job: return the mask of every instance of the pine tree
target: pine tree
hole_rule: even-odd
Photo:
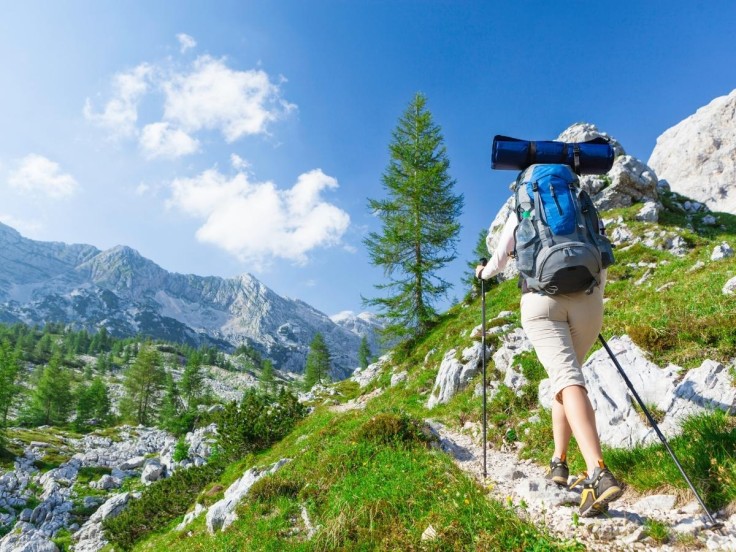
[[[148,425],[156,417],[161,397],[161,392],[165,383],[165,371],[162,365],[159,353],[152,346],[148,345],[141,348],[131,367],[125,373],[124,385],[125,393],[120,406],[121,411],[126,417],[131,418],[138,424]]]
[[[81,385],[77,390],[76,419],[75,417],[74,426],[77,431],[86,431],[91,425],[105,426],[109,423],[111,416],[111,403],[106,385],[100,376],[94,378],[89,386]]]
[[[6,427],[9,412],[14,405],[22,388],[18,383],[20,366],[19,359],[19,351],[14,351],[8,341],[0,342],[0,431]]]
[[[89,395],[92,397],[92,402],[93,408],[92,412],[95,420],[101,425],[105,426],[111,421],[112,415],[112,405],[108,389],[101,377],[97,375],[94,379],[88,390]]]
[[[265,359],[262,363],[262,367],[260,377],[260,382],[262,387],[264,391],[269,392],[273,390],[275,383],[274,370],[272,361],[269,359]]]
[[[47,365],[42,369],[36,385],[31,394],[27,405],[22,416],[24,423],[28,425],[62,425],[66,423],[74,406],[71,390],[71,375],[68,370],[61,365],[61,356],[58,352],[52,357]]]
[[[317,333],[310,344],[310,349],[306,361],[304,385],[305,389],[309,390],[317,383],[321,383],[327,380],[330,367],[330,354],[327,346],[321,333]]]
[[[489,257],[488,247],[485,240],[488,234],[488,229],[482,229],[479,233],[475,246],[472,253],[473,257],[466,263],[469,270],[463,279],[463,283],[467,286],[469,298],[480,297],[481,285],[480,280],[476,277],[475,270],[480,263],[480,259]],[[487,291],[490,282],[486,282],[485,287]]]
[[[178,387],[170,372],[166,372],[165,388],[159,414],[160,425],[164,428],[175,433],[180,426],[179,421],[181,414],[184,410],[184,406],[182,402]]]
[[[382,233],[371,232],[365,240],[372,264],[382,267],[389,282],[374,286],[386,292],[386,296],[366,300],[367,304],[379,307],[388,324],[384,333],[389,337],[415,337],[429,330],[437,315],[432,305],[447,293],[451,285],[439,276],[439,270],[457,257],[456,245],[460,228],[458,220],[462,210],[463,197],[453,193],[454,181],[448,173],[449,163],[440,129],[433,121],[431,113],[426,109],[426,97],[418,92],[399,121],[389,148],[391,159],[382,179],[388,198],[380,200],[369,199],[369,206],[382,222]]]
[[[189,359],[182,375],[180,386],[181,394],[186,402],[188,408],[194,407],[205,392],[204,385],[205,375],[202,368],[201,359],[200,355],[192,355]]]
[[[362,336],[362,337],[358,352],[358,357],[359,365],[361,369],[365,369],[369,365],[371,357],[371,352],[367,340],[366,336]]]

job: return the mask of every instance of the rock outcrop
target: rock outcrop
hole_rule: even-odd
[[[713,210],[736,214],[736,89],[727,96],[718,97],[692,115],[666,131],[657,140],[656,145],[648,162],[660,178],[667,181],[672,190],[704,203]]]

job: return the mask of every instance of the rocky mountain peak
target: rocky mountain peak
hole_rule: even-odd
[[[648,163],[660,177],[668,182],[672,190],[704,203],[711,209],[736,214],[736,89],[729,94],[717,98],[662,134],[658,139]]]
[[[127,246],[119,245],[100,253],[88,261],[78,266],[77,270],[88,275],[92,282],[101,287],[122,292],[136,298],[140,298],[153,288],[162,286],[168,273],[163,269],[153,262],[145,258],[137,251]]]
[[[142,334],[161,339],[184,342],[194,345],[214,344],[227,349],[246,343],[254,347],[278,369],[297,373],[303,370],[310,343],[318,331],[323,335],[332,355],[332,376],[338,379],[347,376],[356,366],[361,334],[334,322],[325,314],[303,302],[279,296],[249,273],[232,278],[208,277],[170,273],[132,248],[121,245],[102,251],[88,245],[69,245],[58,242],[44,242],[27,239],[8,226],[0,226],[0,321],[43,325],[47,322],[57,322],[94,332],[103,326],[113,335],[120,337]],[[374,332],[369,324],[365,329],[375,354],[379,351]]]
[[[611,144],[614,149],[614,154],[616,157],[627,154],[619,141],[606,133],[599,130],[595,125],[590,123],[580,122],[572,125],[560,134],[556,140],[570,143],[583,142],[599,138],[604,138]]]

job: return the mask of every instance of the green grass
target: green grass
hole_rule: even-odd
[[[136,550],[415,550],[423,549],[438,550],[559,550],[571,548],[552,539],[541,530],[520,521],[513,511],[486,497],[484,490],[459,472],[448,456],[430,447],[418,421],[412,419],[404,412],[382,413],[370,408],[365,412],[350,412],[337,416],[321,409],[304,421],[285,440],[252,460],[255,465],[266,465],[282,457],[289,457],[293,460],[273,476],[256,485],[238,510],[238,520],[225,532],[209,537],[200,519],[191,526],[192,537],[174,533],[163,533],[138,546]],[[306,507],[312,521],[320,527],[311,542],[306,540],[299,520],[302,504]],[[439,534],[436,541],[422,548],[420,535],[431,524]],[[223,477],[223,483],[243,473],[238,470]]]
[[[736,296],[725,296],[720,291],[727,280],[736,275],[736,257],[716,262],[710,261],[710,255],[714,247],[724,241],[729,241],[735,246],[736,216],[720,213],[716,214],[725,229],[718,227],[702,227],[695,233],[675,227],[675,223],[686,226],[685,216],[665,213],[664,221],[678,231],[694,247],[682,258],[638,244],[625,250],[616,250],[617,264],[609,269],[609,284],[606,289],[607,302],[604,332],[610,335],[627,333],[639,345],[652,354],[652,360],[661,366],[671,362],[686,367],[696,366],[706,357],[726,362],[736,354]],[[632,268],[629,264],[641,261],[658,263],[667,260],[667,264],[658,264],[649,280],[640,286],[633,285],[648,269],[643,267]],[[631,216],[637,209],[622,210],[627,224],[634,233],[640,235],[646,230],[660,227],[632,221]],[[707,264],[705,269],[688,272],[699,260]],[[675,284],[659,293],[655,290],[668,283]]]
[[[646,536],[651,538],[659,545],[669,542],[670,538],[670,529],[666,523],[653,519],[646,519],[644,523],[644,532]]]
[[[736,419],[720,411],[692,418],[685,422],[682,434],[668,441],[690,479],[710,508],[720,508],[736,500],[736,458],[733,452],[736,448]],[[688,486],[663,445],[653,445],[648,447],[639,447],[631,450],[617,449],[608,450],[605,454],[608,464],[614,472],[621,474],[626,483],[640,491],[682,489],[690,493]]]

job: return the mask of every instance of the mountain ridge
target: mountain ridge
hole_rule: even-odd
[[[361,335],[335,323],[325,314],[302,301],[279,296],[250,274],[245,273],[231,278],[173,273],[167,271],[129,246],[120,245],[104,250],[88,245],[37,241],[26,238],[9,226],[0,223],[0,321],[43,325],[47,322],[59,322],[92,331],[104,326],[113,335],[123,337],[141,333],[157,338],[188,343],[192,345],[214,344],[229,350],[245,343],[254,346],[280,370],[302,372],[311,340],[318,332],[323,334],[332,355],[332,376],[339,379],[348,376],[358,364],[357,355]]]

